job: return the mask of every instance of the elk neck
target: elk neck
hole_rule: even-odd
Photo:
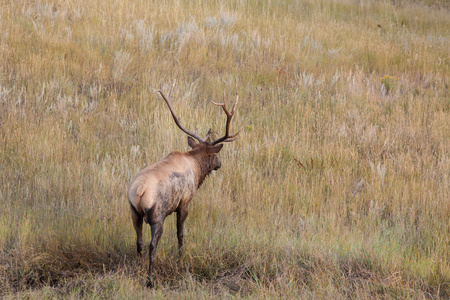
[[[209,157],[205,153],[194,151],[188,152],[195,162],[197,166],[196,174],[197,173],[198,186],[199,188],[207,176],[211,173]]]

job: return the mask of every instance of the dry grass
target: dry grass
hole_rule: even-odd
[[[450,298],[450,197],[449,193],[450,157],[449,47],[450,9],[446,1],[328,1],[153,1],[20,0],[0,1],[0,295],[5,298],[159,298],[399,298]],[[221,133],[224,117],[208,100],[221,99],[224,89],[231,100],[237,92],[241,99],[232,127],[244,129],[237,141],[226,145],[221,153],[222,169],[209,177],[195,197],[186,224],[185,254],[178,263],[174,218],[169,216],[157,254],[158,289],[150,290],[143,288],[147,260],[135,257],[134,234],[125,195],[126,187],[137,171],[175,149],[187,150],[186,137],[176,128],[162,100],[151,93],[155,87],[167,89],[175,79],[174,106],[186,127],[206,133],[210,127]],[[146,228],[145,241],[149,241],[150,229]]]

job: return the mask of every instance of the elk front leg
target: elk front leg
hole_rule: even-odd
[[[153,273],[152,266],[153,261],[155,253],[158,243],[163,231],[163,222],[161,221],[155,223],[151,225],[152,239],[149,246],[149,265],[147,281],[147,287],[153,288],[154,284],[152,274]]]
[[[137,214],[133,209],[133,206],[131,209],[131,215],[133,223],[136,233],[136,241],[137,253],[139,256],[141,255],[143,243],[142,238],[142,234],[143,218],[142,216]]]
[[[178,207],[177,212],[177,232],[179,251],[180,256],[181,254],[183,243],[183,235],[184,223],[188,214],[188,206],[186,205],[187,206],[182,206]]]

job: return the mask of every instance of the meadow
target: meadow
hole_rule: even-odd
[[[0,1],[0,298],[96,299],[195,298],[409,299],[413,298],[448,299],[450,295],[450,107],[450,4],[445,0],[406,1],[344,0],[264,1],[85,0]],[[126,196],[127,186],[138,171],[175,150],[188,151],[187,137],[176,127],[162,99],[153,93],[155,89],[172,89],[173,106],[183,125],[204,135],[211,129],[219,136],[224,132],[225,115],[209,101],[233,103],[237,93],[239,100],[231,131],[242,130],[236,141],[226,144],[219,155],[223,167],[208,177],[195,196],[186,221],[184,254],[178,258],[175,215],[167,217],[155,261],[157,287],[146,289],[147,247],[142,258],[136,256],[135,237]],[[148,246],[151,228],[144,226],[144,243]]]

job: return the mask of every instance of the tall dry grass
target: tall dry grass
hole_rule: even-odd
[[[161,298],[287,298],[445,298],[450,296],[449,114],[449,7],[447,1],[188,1],[20,1],[0,1],[0,295],[9,298],[142,298],[150,296]],[[156,257],[157,290],[144,289],[147,259],[135,256],[134,233],[125,196],[126,187],[137,171],[174,150],[187,150],[186,138],[176,127],[162,101],[152,93],[154,88],[168,89],[175,80],[174,107],[186,127],[205,133],[211,128],[221,134],[225,117],[208,101],[221,98],[224,90],[231,102],[237,92],[241,100],[232,127],[243,129],[237,141],[226,145],[221,153],[222,169],[210,176],[194,198],[186,224],[186,247],[181,260],[177,258],[174,217],[169,217]],[[146,227],[145,240],[150,241],[150,230]]]

